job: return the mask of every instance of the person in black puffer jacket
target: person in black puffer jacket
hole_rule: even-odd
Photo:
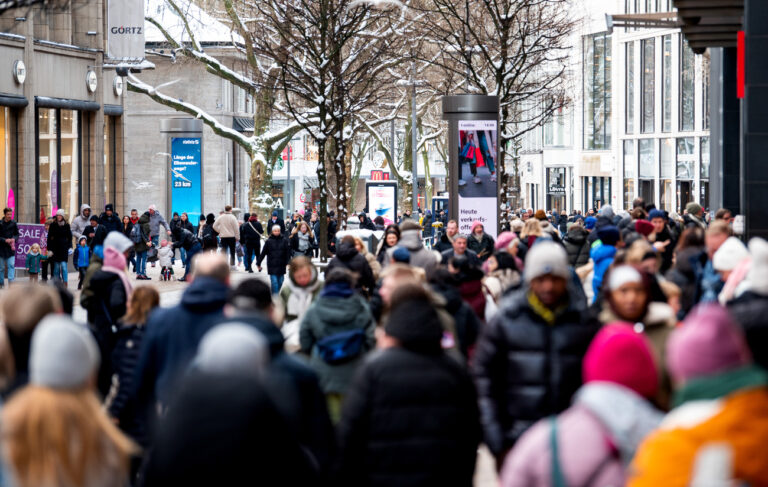
[[[375,288],[375,282],[373,273],[365,257],[356,250],[354,237],[347,235],[342,240],[338,247],[336,256],[330,261],[325,271],[326,275],[336,267],[342,267],[356,274],[356,289],[360,290],[364,289],[370,292]]]
[[[367,215],[363,211],[358,215],[359,221],[359,228],[374,231],[376,230],[376,226]]]
[[[586,313],[587,305],[583,296],[570,289],[571,273],[566,254],[561,245],[550,242],[540,242],[529,251],[525,263],[525,284],[522,289],[505,297],[497,313],[484,328],[478,341],[474,359],[474,372],[478,393],[486,444],[500,462],[524,432],[538,420],[563,411],[570,406],[573,394],[581,385],[581,367],[584,353],[600,325]]]
[[[575,268],[581,267],[589,262],[590,254],[590,245],[588,241],[589,232],[579,224],[573,224],[566,234],[563,240],[563,244],[567,253],[570,265]]]
[[[261,239],[264,234],[264,230],[256,214],[244,213],[244,222],[240,227],[240,242],[244,249],[245,267],[247,272],[252,273],[252,263],[254,259],[258,257],[261,251]]]
[[[273,225],[271,229],[271,235],[266,241],[262,250],[257,260],[257,268],[261,273],[263,259],[267,257],[267,270],[270,277],[271,285],[273,294],[278,294],[283,283],[287,267],[291,258],[291,250],[288,238],[282,235],[279,225]]]
[[[491,236],[484,232],[484,225],[479,221],[473,221],[471,228],[471,232],[467,239],[467,249],[474,251],[477,255],[481,262],[485,262],[493,253],[495,249],[495,244],[494,240]]]
[[[412,284],[397,289],[392,296],[392,306],[383,337],[384,349],[364,364],[350,388],[338,429],[341,446],[340,484],[344,486],[363,485],[373,487],[382,486],[471,486],[479,441],[481,437],[475,391],[470,377],[465,368],[441,349],[443,330],[437,312],[429,303],[427,292],[420,285]]]
[[[113,231],[122,231],[122,224],[118,213],[114,211],[114,204],[108,204],[105,206],[105,210],[99,217],[99,224],[104,226],[107,234]]]
[[[185,271],[184,276],[178,280],[181,281],[186,281],[189,277],[192,271],[192,265],[193,259],[197,253],[201,252],[202,247],[197,237],[187,229],[182,227],[182,225],[178,225],[173,228],[172,232],[174,240],[173,247],[174,249],[178,248],[184,251]]]
[[[146,322],[151,311],[159,306],[159,294],[153,286],[143,286],[136,289],[131,297],[127,313],[121,322],[117,331],[115,344],[111,357],[111,363],[113,375],[111,388],[105,399],[105,405],[111,417],[119,420],[130,398],[130,394],[134,386],[134,373],[139,357],[139,352],[145,329]],[[124,423],[119,423],[120,428],[127,434],[141,444],[146,444],[148,440],[146,426],[141,418],[134,417]]]

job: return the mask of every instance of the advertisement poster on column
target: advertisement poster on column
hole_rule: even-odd
[[[383,217],[386,225],[392,224],[396,222],[397,208],[397,183],[393,182],[389,183],[384,182],[380,183],[366,183],[367,206],[370,218],[374,219],[379,216]]]
[[[201,138],[197,137],[190,138],[171,138],[171,145],[171,200],[172,212],[187,213],[189,221],[197,222],[202,211],[201,162]]]
[[[459,137],[458,156],[458,208],[459,232],[466,234],[470,234],[472,223],[477,220],[483,224],[485,232],[495,238],[497,237],[498,191],[496,171],[497,147],[497,120],[492,120],[458,121]]]

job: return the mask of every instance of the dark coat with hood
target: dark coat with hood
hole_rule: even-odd
[[[116,273],[99,269],[90,278],[89,287],[93,292],[93,297],[87,301],[87,313],[89,325],[99,346],[101,355],[106,358],[101,361],[98,377],[98,389],[105,397],[110,388],[112,372],[109,357],[113,349],[116,337],[113,331],[113,326],[117,326],[120,319],[125,315],[127,308],[127,293],[123,282]]]
[[[309,366],[292,355],[285,352],[284,338],[280,330],[264,316],[258,313],[239,314],[227,322],[247,323],[257,329],[268,341],[271,360],[266,381],[275,405],[287,422],[293,434],[305,450],[311,454],[313,465],[317,465],[322,478],[327,477],[330,473],[336,452],[336,443],[335,432],[328,413],[326,399],[320,387],[318,376]]]
[[[375,324],[367,303],[360,295],[350,291],[330,295],[328,284],[320,296],[312,305],[302,319],[300,327],[300,344],[302,352],[310,356],[310,365],[320,378],[321,387],[325,393],[345,393],[357,368],[362,362],[364,353],[374,348],[375,344],[374,328]],[[324,338],[352,330],[363,330],[365,337],[361,355],[341,364],[328,364],[320,356],[317,349],[317,343]]]
[[[589,262],[590,254],[590,245],[588,241],[589,231],[578,225],[573,225],[562,240],[567,253],[570,265],[575,268],[581,267]]]
[[[196,245],[200,245],[200,243],[196,236],[187,229],[183,228],[179,225],[172,230],[174,238],[173,248],[182,248],[186,251],[191,251]]]
[[[764,368],[768,369],[768,323],[765,318],[768,314],[768,297],[752,291],[747,291],[727,304],[728,309],[736,322],[743,330],[755,362]]]
[[[433,246],[433,249],[441,253],[441,254],[446,251],[452,250],[453,246],[451,241],[448,237],[444,232],[440,237],[440,238],[437,244]]]
[[[244,245],[248,245],[259,248],[262,236],[264,235],[264,230],[261,223],[258,221],[251,221],[253,222],[245,221],[240,228],[240,242]]]
[[[494,239],[489,235],[483,232],[481,239],[479,240],[473,235],[469,235],[467,241],[467,248],[475,252],[483,263],[494,253]]]
[[[671,268],[676,240],[666,225],[665,225],[664,229],[656,234],[655,242],[660,242],[671,241],[666,247],[665,250],[661,255],[662,259],[660,271],[663,275]]]
[[[465,367],[445,353],[427,354],[398,347],[377,352],[363,365],[350,388],[338,429],[342,450],[342,486],[472,486],[477,447],[481,438],[475,389]]]
[[[682,319],[693,307],[698,302],[701,295],[701,280],[703,275],[703,271],[707,258],[706,253],[702,248],[693,247],[681,250],[677,253],[675,266],[667,272],[666,278],[678,286],[681,290],[680,304],[681,308],[678,318]]]
[[[64,220],[61,222],[54,220],[49,227],[47,239],[47,248],[48,252],[53,252],[53,257],[48,261],[59,262],[67,262],[69,257],[68,252],[72,247],[72,234],[69,223]]]
[[[582,359],[600,324],[587,316],[584,299],[570,298],[566,306],[555,317],[554,324],[550,324],[535,311],[529,300],[527,287],[504,298],[496,315],[484,327],[476,348],[474,370],[486,443],[493,454],[497,456],[513,446],[522,434],[539,419],[562,412],[570,406],[572,396],[582,383]]]
[[[339,267],[344,268],[356,274],[357,278],[356,285],[357,289],[365,288],[369,290],[373,289],[375,285],[375,280],[372,271],[365,257],[359,253],[353,244],[346,243],[342,243],[338,246],[336,255],[328,264],[325,271],[327,275],[333,269]]]
[[[201,339],[209,330],[223,319],[223,309],[226,304],[229,290],[227,285],[217,280],[206,277],[198,277],[185,290],[180,303],[173,307],[156,309],[149,318],[134,377],[135,389],[131,395],[135,402],[135,414],[144,415],[149,421],[153,419],[158,404],[164,407],[170,403],[170,396],[195,355]]]
[[[479,319],[471,307],[462,298],[458,287],[444,280],[442,282],[432,284],[432,289],[445,299],[445,310],[453,317],[458,341],[458,348],[465,357],[469,357],[470,350],[475,346],[481,326]]]
[[[150,240],[150,217],[149,212],[144,212],[139,218],[137,224],[140,225],[141,231],[143,234],[142,240],[134,245],[135,252],[146,252],[149,248],[148,243]]]
[[[365,229],[369,230],[374,231],[376,230],[376,226],[370,218],[364,213],[361,213],[357,216],[364,218],[360,221],[359,228],[361,229]]]
[[[109,232],[116,231],[121,232],[123,226],[120,218],[118,214],[114,210],[114,206],[110,204],[105,207],[105,212],[102,213],[99,218],[99,224],[104,226],[108,235]],[[107,216],[106,210],[112,210],[112,216]]]
[[[604,215],[599,215],[595,224],[595,226],[592,230],[587,239],[590,245],[591,245],[598,240],[598,230],[603,227],[613,225],[613,219],[608,217]]]
[[[267,258],[267,270],[270,275],[286,275],[286,268],[290,261],[291,257],[291,250],[288,238],[282,235],[276,236],[271,234],[265,242],[261,252],[257,260],[257,267],[261,267],[262,262],[265,257]]]
[[[145,471],[144,487],[178,485],[196,487],[244,485],[244,479],[254,479],[260,485],[317,485],[318,476],[289,426],[270,397],[268,388],[256,376],[243,374],[210,374],[192,370],[182,381],[166,417],[161,421]]]
[[[272,217],[270,217],[265,224],[266,233],[271,234],[271,230],[274,225],[278,225],[280,227],[282,235],[286,233],[286,226],[284,220],[278,217],[273,221]]]
[[[107,396],[106,406],[111,417],[120,418],[125,410],[130,400],[130,395],[134,389],[134,372],[138,363],[141,344],[146,330],[144,324],[126,323],[121,323],[114,338],[114,343],[109,362],[113,375],[118,379],[112,383],[112,388]],[[135,416],[119,426],[121,429],[140,444],[145,444],[149,441],[144,417]]]
[[[6,221],[3,217],[0,221],[0,257],[8,259],[7,258],[14,256],[16,252],[9,244],[4,241],[7,239],[11,239],[18,240],[19,236],[18,224],[14,220]]]

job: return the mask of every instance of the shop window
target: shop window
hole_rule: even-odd
[[[656,173],[656,157],[654,143],[654,139],[640,139],[638,142],[639,164],[639,196],[643,198],[647,204],[655,201],[655,190],[654,192]]]
[[[571,131],[570,114],[568,110],[561,108],[556,111],[544,125],[544,147],[567,147],[571,146]]]
[[[15,138],[17,133],[16,121],[16,117],[14,113],[10,108],[0,106],[0,201],[3,207],[10,207],[16,211],[18,207],[16,201],[18,188],[17,173],[16,142]]]
[[[662,39],[662,128],[662,132],[670,132],[672,129],[672,80],[673,75],[672,68],[672,35],[665,35]]]
[[[38,154],[37,175],[38,179],[37,192],[38,207],[41,219],[54,215],[59,208],[64,208],[68,220],[78,214],[81,201],[80,188],[81,159],[80,130],[81,121],[80,112],[72,110],[41,108],[38,112]]]
[[[116,163],[117,155],[116,132],[117,121],[116,117],[110,116],[105,116],[104,127],[104,204],[116,204]]]
[[[547,196],[546,209],[559,212],[565,210],[566,202],[566,168],[562,167],[558,168],[546,168]]]
[[[635,154],[634,141],[632,140],[625,140],[623,144],[623,160],[624,182],[624,208],[631,208],[635,195],[635,179],[637,171],[637,159]]]
[[[626,118],[625,125],[625,132],[632,135],[635,131],[635,82],[634,78],[635,72],[635,65],[634,42],[626,42],[626,68],[625,111]]]

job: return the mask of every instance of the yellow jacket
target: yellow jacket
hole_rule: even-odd
[[[630,468],[628,487],[686,487],[690,485],[694,472],[694,463],[702,448],[716,444],[723,444],[729,447],[733,457],[731,477],[752,487],[768,486],[768,454],[765,449],[768,444],[768,390],[765,386],[741,390],[717,400],[702,400],[687,402],[669,413],[658,430],[650,435],[641,445]]]

